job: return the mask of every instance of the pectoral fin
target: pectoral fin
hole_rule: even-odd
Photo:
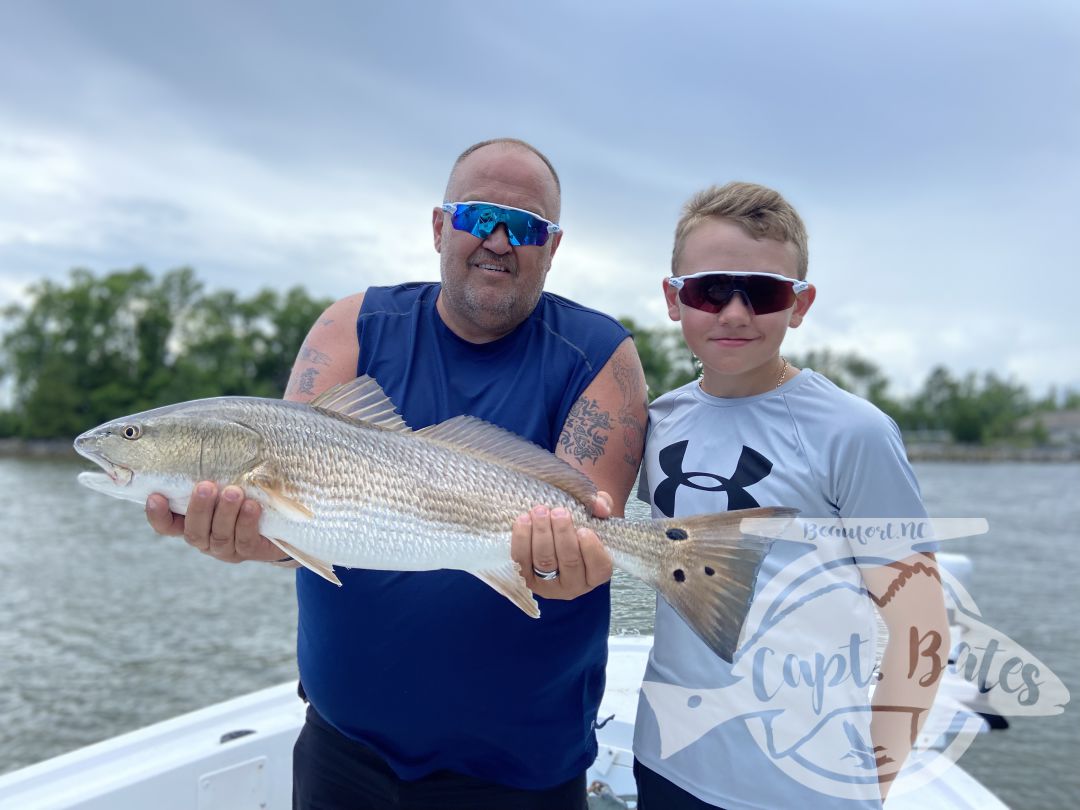
[[[511,560],[505,564],[496,568],[479,571],[469,571],[475,576],[512,602],[532,618],[539,618],[540,610],[538,605],[520,572],[520,568],[517,563]]]
[[[268,538],[286,554],[331,583],[340,587],[342,584],[333,569],[332,565],[320,559],[304,553],[291,544],[283,540],[272,538]]]
[[[274,475],[263,466],[252,471],[245,476],[245,482],[250,486],[259,490],[265,494],[271,506],[283,515],[294,520],[311,520],[314,516],[314,512],[287,491],[284,483],[280,477]]]

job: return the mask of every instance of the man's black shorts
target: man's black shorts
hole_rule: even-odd
[[[586,810],[585,773],[559,786],[541,791],[528,791],[504,786],[448,771],[440,771],[414,781],[402,781],[377,754],[369,748],[344,736],[330,725],[309,706],[306,722],[294,747],[293,762],[293,810]]]

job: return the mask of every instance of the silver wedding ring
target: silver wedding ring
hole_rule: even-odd
[[[533,567],[533,571],[537,578],[544,581],[552,581],[557,579],[559,575],[558,569],[548,572],[541,571],[534,566]]]

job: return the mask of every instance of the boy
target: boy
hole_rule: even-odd
[[[707,808],[879,807],[931,703],[940,670],[926,649],[948,639],[943,599],[932,556],[908,550],[875,562],[839,533],[812,544],[776,540],[763,564],[739,653],[731,665],[714,656],[663,599],[658,599],[654,643],[645,677],[634,734],[640,810]],[[872,405],[845,392],[811,369],[797,369],[780,354],[787,328],[800,327],[815,299],[816,289],[807,282],[807,235],[800,216],[776,191],[752,184],[732,183],[698,192],[687,204],[675,232],[671,277],[662,283],[669,313],[703,367],[701,378],[653,401],[639,493],[658,517],[765,506],[797,507],[802,521],[841,519],[924,519],[926,514],[895,423]],[[871,710],[866,696],[874,667],[874,611],[867,593],[873,598],[889,631]]]

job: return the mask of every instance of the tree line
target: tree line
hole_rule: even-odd
[[[99,275],[84,269],[73,270],[65,283],[43,281],[30,288],[26,303],[11,305],[0,313],[0,375],[13,389],[11,407],[0,411],[0,437],[67,438],[117,416],[188,399],[225,395],[281,397],[296,354],[311,324],[331,301],[312,297],[299,285],[282,294],[266,288],[246,298],[231,290],[208,290],[189,267],[176,269],[157,277],[140,267]],[[788,358],[796,365],[821,371],[842,387],[873,402],[892,417],[908,435],[946,435],[958,443],[983,444],[1001,441],[1035,445],[1046,440],[1036,419],[1026,431],[1019,428],[1024,418],[1061,408],[1080,408],[1080,392],[1033,397],[1024,385],[989,372],[958,377],[942,366],[934,369],[913,397],[892,397],[887,376],[876,364],[857,355],[817,351]],[[695,379],[699,371],[676,326],[642,328],[630,318],[621,319],[633,333],[652,397]]]
[[[0,341],[0,375],[13,381],[13,406],[0,415],[0,435],[34,438],[71,437],[93,426],[125,414],[189,399],[222,395],[281,396],[295,355],[313,321],[331,302],[313,298],[300,286],[281,294],[267,289],[245,298],[230,290],[207,291],[189,267],[173,270],[157,279],[142,267],[98,276],[82,268],[72,271],[67,283],[41,282],[30,289],[27,303],[8,306],[2,314],[4,334]]]

